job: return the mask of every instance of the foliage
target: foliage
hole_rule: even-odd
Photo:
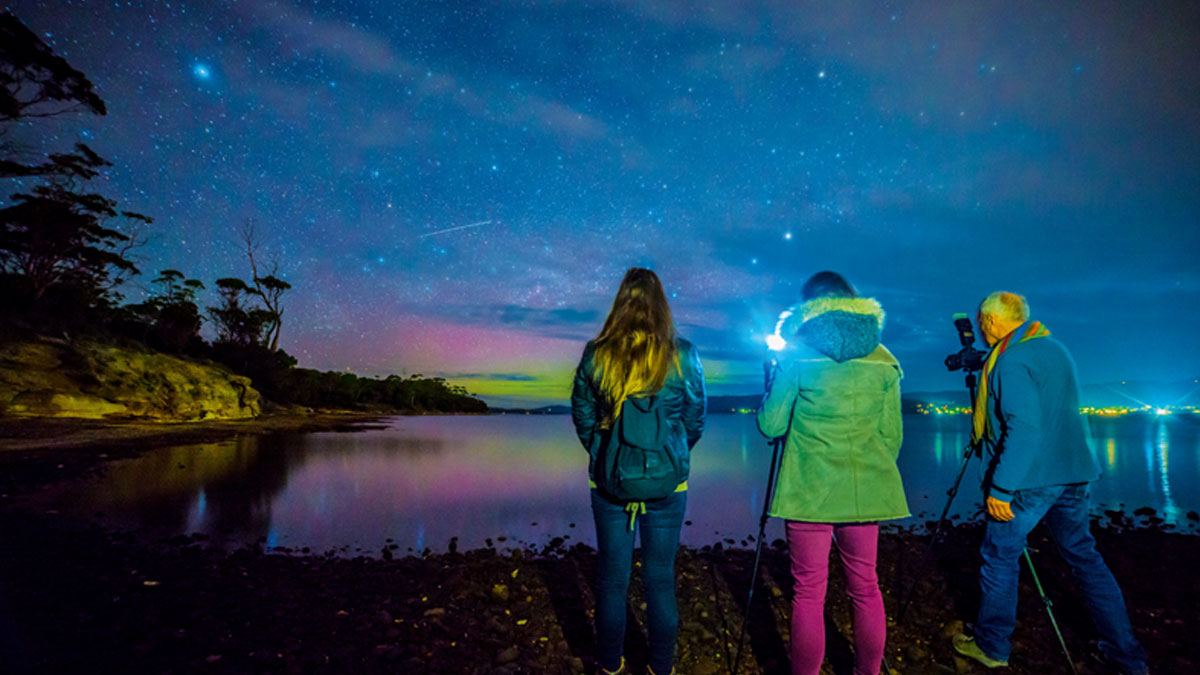
[[[62,58],[54,54],[48,46],[11,13],[0,13],[0,124],[31,118],[51,117],[68,113],[83,111],[98,115],[106,115],[106,106],[84,74],[74,69]],[[56,173],[58,168],[51,164],[28,164],[9,156],[11,149],[0,161],[0,177],[44,175]]]
[[[18,322],[38,329],[60,331],[79,325],[91,325],[97,316],[111,312],[118,298],[116,287],[138,271],[129,252],[140,243],[137,232],[152,219],[131,211],[119,211],[114,200],[81,190],[81,186],[110,164],[82,142],[71,152],[53,154],[36,164],[21,160],[9,143],[0,143],[0,178],[43,176],[46,182],[11,197],[10,203],[0,211],[0,286],[5,292],[1,300],[6,322]],[[107,108],[89,80],[60,57],[9,12],[0,13],[0,142],[14,124],[27,120],[83,111],[104,116]],[[124,229],[112,223],[124,219]]]
[[[243,280],[235,278],[222,278],[215,281],[222,304],[206,308],[208,315],[218,332],[217,343],[230,345],[243,349],[259,342],[263,333],[265,325],[269,318],[268,313],[249,304],[253,292]]]
[[[172,352],[200,351],[202,342],[199,333],[202,321],[196,301],[196,293],[205,287],[200,280],[186,278],[182,272],[168,269],[160,271],[160,276],[152,281],[159,289],[143,302],[125,307],[144,328],[143,332],[144,340],[152,346]]]

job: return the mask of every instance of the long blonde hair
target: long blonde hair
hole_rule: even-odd
[[[621,283],[609,314],[599,335],[594,339],[593,376],[607,409],[601,425],[609,428],[619,415],[623,403],[629,396],[653,394],[661,389],[670,367],[679,368],[675,331],[670,308],[660,280],[653,271],[637,267],[628,269]]]

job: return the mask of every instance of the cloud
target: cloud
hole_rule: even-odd
[[[282,2],[259,1],[233,7],[273,30],[280,43],[280,51],[299,55],[317,53],[330,55],[343,61],[358,70],[371,73],[412,75],[420,71],[417,67],[399,56],[385,38],[347,22],[325,19]]]

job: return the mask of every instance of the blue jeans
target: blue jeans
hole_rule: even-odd
[[[645,513],[636,515],[636,528],[641,530],[642,561],[647,609],[649,665],[657,675],[665,675],[672,671],[678,627],[678,614],[675,595],[674,562],[686,505],[686,492],[676,492],[666,498],[645,502]],[[631,515],[625,502],[612,500],[592,489],[591,500],[597,536],[598,559],[597,566],[595,623],[598,661],[604,669],[615,671],[621,664],[625,631],[627,597],[636,532],[630,527]]]
[[[1085,596],[1086,606],[1101,636],[1100,649],[1126,671],[1134,673],[1146,670],[1146,654],[1134,636],[1121,591],[1107,566],[1095,548],[1095,541],[1089,529],[1089,484],[1074,484],[1019,490],[1015,491],[1011,505],[1015,518],[1005,523],[989,519],[981,548],[982,564],[980,574],[981,604],[975,628],[975,642],[983,652],[995,659],[1008,660],[1010,653],[1010,637],[1015,626],[1020,558],[1026,546],[1026,536],[1040,522],[1045,522],[1064,561],[1068,563]]]

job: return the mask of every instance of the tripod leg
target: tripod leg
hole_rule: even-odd
[[[1033,564],[1028,548],[1023,551],[1023,557],[1031,574],[1040,597],[1044,604],[1052,626],[1057,636],[1072,673],[1079,673],[1074,662],[1069,653],[1065,639],[1060,630],[1052,609],[1052,602],[1045,593]]]
[[[964,449],[963,458],[956,478],[953,485],[947,492],[948,498],[942,510],[933,534],[926,549],[926,554],[918,573],[904,595],[896,619],[897,624],[902,623],[914,594],[917,586],[927,573],[932,556],[933,550],[939,540],[946,521],[946,517],[955,498],[966,469],[972,457],[975,453],[974,446],[968,444]]]
[[[736,675],[738,669],[756,583],[758,570],[766,525],[769,518],[769,510],[773,495],[778,468],[782,453],[784,440],[782,437],[771,440],[773,451],[768,481],[764,497],[764,501],[756,543],[754,561],[752,569],[749,590],[742,623],[738,638],[734,661],[731,670],[731,675]]]

